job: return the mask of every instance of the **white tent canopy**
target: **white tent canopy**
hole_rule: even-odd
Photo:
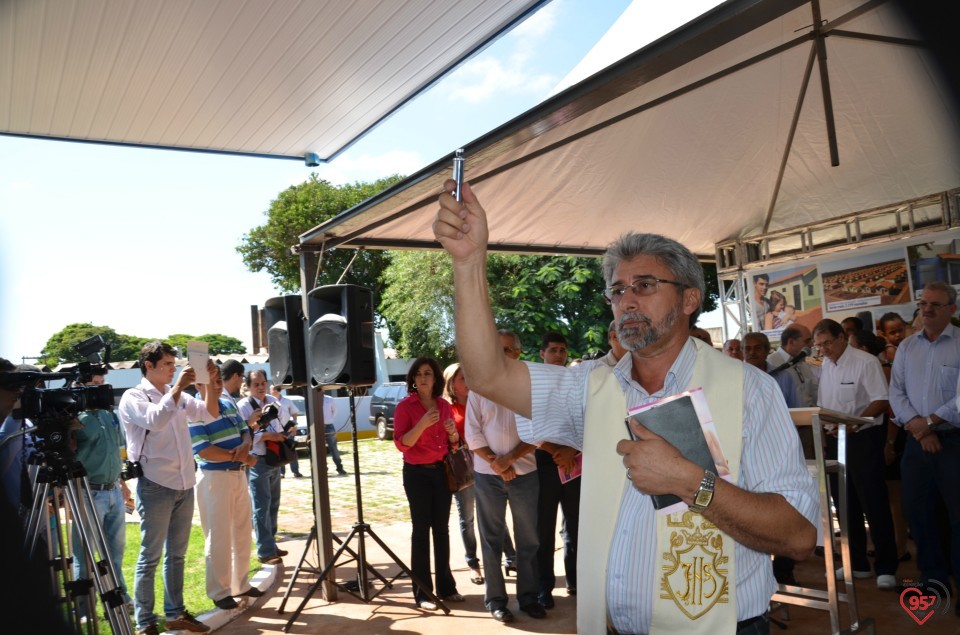
[[[6,0],[0,3],[0,134],[298,159],[312,152],[326,162],[459,63],[540,6],[544,0],[434,0],[374,2],[364,1],[247,0],[243,3],[206,0]]]
[[[731,0],[466,146],[466,174],[490,216],[492,248],[500,251],[597,254],[624,229],[658,232],[675,238],[703,257],[712,258],[718,242],[813,223],[960,187],[960,132],[948,91],[923,45],[905,26],[892,3],[860,0]],[[430,226],[443,180],[450,177],[450,158],[435,163],[398,185],[302,235],[300,248],[310,250],[335,247],[436,248]]]

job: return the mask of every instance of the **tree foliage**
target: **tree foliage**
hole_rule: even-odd
[[[284,190],[270,205],[265,214],[267,221],[244,235],[237,249],[248,269],[254,272],[265,271],[269,273],[274,284],[283,291],[289,293],[298,292],[301,285],[299,260],[289,249],[299,242],[299,235],[367,199],[398,182],[403,177],[395,175],[369,183],[356,182],[337,187],[313,174],[307,181]],[[390,258],[389,252],[364,250],[357,256],[343,282],[371,288],[378,297],[381,292],[381,275]],[[336,283],[357,250],[353,249],[333,249],[324,254],[322,266],[314,286]]]
[[[77,345],[86,340],[97,335],[102,336],[105,343],[111,346],[110,360],[115,361],[128,361],[137,359],[144,344],[156,338],[151,338],[119,334],[113,328],[106,326],[97,326],[90,323],[77,323],[68,325],[50,337],[41,353],[43,363],[49,366],[55,366],[62,363],[76,363],[86,360],[76,349]],[[164,339],[173,346],[181,346],[185,353],[187,341],[194,340],[209,342],[211,354],[242,354],[247,351],[239,339],[219,334],[210,334],[199,336],[193,336],[185,334],[176,334]]]
[[[540,338],[548,331],[558,331],[567,337],[571,358],[607,351],[606,330],[613,313],[602,297],[604,286],[600,258],[499,255],[493,254],[488,259],[488,282],[492,310],[498,327],[515,331],[521,336],[525,359],[538,360]],[[402,357],[433,356],[444,365],[456,360],[454,316],[454,289],[450,258],[442,252],[396,252],[384,273],[384,292],[379,310],[388,321],[394,346]],[[705,266],[708,293],[704,303],[704,312],[712,310],[717,306],[716,269]]]
[[[198,336],[194,336],[186,334],[173,334],[164,340],[172,346],[180,348],[181,352],[186,353],[187,343],[190,341],[200,341],[208,343],[209,347],[209,354],[214,355],[242,354],[246,353],[246,349],[242,341],[236,338],[220,334],[207,334]]]

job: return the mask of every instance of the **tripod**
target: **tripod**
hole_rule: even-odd
[[[350,389],[349,396],[355,486],[358,517],[347,537],[341,541],[335,535],[334,538],[340,545],[325,568],[320,571],[317,579],[308,590],[297,609],[293,613],[284,627],[284,632],[289,632],[293,624],[307,603],[345,552],[353,558],[344,563],[356,562],[357,570],[357,585],[336,583],[337,587],[366,603],[372,602],[385,588],[392,588],[393,581],[405,575],[448,615],[450,610],[433,592],[429,591],[413,573],[380,538],[363,518],[356,416],[354,393]],[[366,543],[364,539],[368,536],[376,542],[401,570],[389,581],[366,562]],[[307,552],[316,537],[317,529],[315,524],[297,569],[284,597],[285,602],[296,577],[300,570],[314,571],[313,569],[301,568],[307,557]],[[374,576],[385,585],[371,595],[368,572],[372,572]],[[358,539],[356,552],[349,545],[354,538]],[[280,611],[282,615],[283,604],[281,604]]]
[[[86,473],[81,463],[54,449],[41,455],[33,488],[33,499],[25,527],[25,549],[29,555],[39,547],[41,532],[45,532],[52,579],[57,590],[58,602],[71,606],[70,619],[78,633],[82,628],[80,607],[84,606],[87,617],[87,632],[98,633],[95,600],[88,593],[94,585],[114,635],[132,635],[133,629],[126,612],[122,589],[120,588],[100,522],[96,514]],[[61,511],[66,511],[79,533],[81,552],[77,555],[93,565],[87,569],[92,580],[72,580],[72,559],[61,518]],[[45,442],[40,441],[38,445],[42,449]]]

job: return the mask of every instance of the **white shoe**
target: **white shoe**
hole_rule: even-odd
[[[872,573],[869,571],[863,571],[853,570],[853,579],[864,579],[872,577]],[[835,572],[836,577],[839,581],[844,579],[844,571],[843,567],[838,567]]]
[[[877,585],[878,589],[887,591],[888,590],[894,590],[896,587],[896,579],[894,575],[885,574],[877,576]]]

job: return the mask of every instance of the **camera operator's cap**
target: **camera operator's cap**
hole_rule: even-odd
[[[49,372],[49,371],[37,366],[24,363],[16,365],[14,372],[33,372],[40,373]],[[38,379],[36,383],[35,387],[42,387],[46,381],[42,379]]]

